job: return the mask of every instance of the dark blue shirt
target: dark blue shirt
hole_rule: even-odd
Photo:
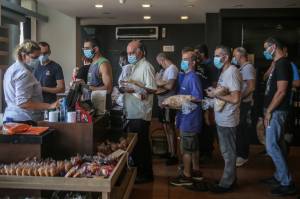
[[[200,105],[198,105],[198,107],[190,113],[186,115],[181,112],[182,111],[178,112],[177,117],[177,126],[180,130],[181,132],[190,133],[199,133],[201,132],[202,124],[202,111]],[[197,75],[194,71],[192,71],[185,74],[185,75],[181,85],[180,88],[179,94],[184,95],[191,95],[197,99],[195,100],[202,100],[203,98],[202,86],[198,76]]]
[[[64,77],[62,69],[60,65],[53,61],[51,61],[46,65],[39,65],[34,71],[34,75],[41,85],[43,87],[55,88],[57,85],[57,80],[64,80]],[[51,93],[43,92],[43,96],[44,102],[48,103],[52,103],[56,101],[57,97],[56,98],[56,94]]]

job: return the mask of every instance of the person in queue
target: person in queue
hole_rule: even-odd
[[[131,82],[135,82],[141,89],[146,91],[146,93],[136,95],[138,91],[131,87],[125,86],[121,90],[125,91],[124,99],[125,97],[125,103],[126,117],[129,121],[128,126],[128,132],[136,133],[138,137],[138,141],[132,155],[134,164],[137,166],[138,171],[136,181],[136,183],[145,183],[153,181],[152,155],[149,137],[149,129],[152,116],[153,96],[157,89],[155,81],[155,71],[153,66],[149,63],[145,57],[145,47],[142,42],[138,40],[133,40],[127,46],[128,63],[133,65],[132,71],[130,77]]]
[[[41,49],[41,54],[39,58],[40,62],[39,66],[34,70],[34,75],[36,78],[40,83],[42,87],[43,97],[44,102],[48,103],[52,103],[56,101],[58,99],[57,98],[56,94],[65,92],[65,85],[63,72],[61,66],[54,61],[49,59],[50,54],[51,56],[51,52],[50,45],[46,42],[39,42],[39,45]]]
[[[112,67],[108,59],[105,58],[100,52],[100,45],[97,39],[93,38],[87,38],[84,42],[83,52],[85,57],[92,60],[92,62],[89,68],[87,80],[87,84],[92,91],[101,90],[107,90],[106,108],[108,111],[111,107],[111,93],[113,88],[112,77]]]
[[[190,95],[196,99],[192,103],[194,107],[190,112],[184,112],[183,110],[177,113],[176,120],[176,125],[179,129],[181,138],[180,141],[180,145],[183,162],[183,171],[174,179],[170,181],[170,184],[174,186],[193,186],[193,181],[200,181],[203,179],[202,175],[200,171],[199,160],[199,137],[198,137],[201,132],[202,126],[202,111],[199,102],[203,99],[203,95],[201,82],[195,72],[196,68],[196,56],[193,51],[182,51],[182,55],[181,70],[185,72],[184,78],[180,86],[179,95]]]
[[[200,44],[195,47],[194,51],[197,57],[197,65],[196,72],[200,79],[202,84],[202,89],[205,90],[209,87],[216,87],[219,71],[214,67],[213,62],[209,57],[208,52],[208,48],[206,44]],[[214,123],[211,118],[213,114],[212,108],[204,111],[203,124],[203,132],[200,134],[199,139],[200,161],[201,163],[205,163],[211,159],[213,152],[214,148],[213,143],[214,145],[214,139],[216,132],[216,128]],[[206,95],[204,92],[204,97]]]
[[[275,38],[268,38],[264,43],[264,55],[267,60],[273,61],[273,66],[268,77],[266,86],[264,102],[264,123],[266,134],[266,149],[267,153],[272,159],[276,169],[274,174],[272,177],[264,179],[261,182],[268,185],[276,187],[271,190],[272,196],[281,196],[292,195],[296,193],[296,189],[292,179],[292,177],[288,169],[286,153],[284,151],[282,143],[284,138],[284,129],[289,109],[290,111],[290,100],[293,78],[293,70],[290,61],[287,59],[283,49],[284,47],[282,43]]]
[[[237,47],[239,48],[234,49],[233,55],[232,64],[240,66],[239,69],[243,81],[241,94],[240,115],[240,121],[239,128],[237,132],[237,155],[236,166],[241,166],[245,164],[248,160],[249,152],[249,146],[250,134],[248,125],[247,120],[251,115],[251,111],[253,103],[253,94],[255,90],[256,72],[254,66],[248,61],[248,57],[246,49],[242,47]]]
[[[36,122],[43,119],[43,115],[42,111],[45,110],[54,109],[58,107],[58,101],[50,104],[43,102],[42,89],[41,85],[36,79],[33,74],[33,70],[38,66],[39,62],[39,57],[41,53],[41,48],[36,42],[28,40],[29,41],[25,41],[16,48],[16,62],[9,67],[6,72],[4,76],[3,85],[5,99],[7,106],[4,113],[4,121],[5,123],[9,122],[24,123],[32,125],[36,125]]]
[[[177,164],[178,160],[176,156],[176,143],[175,145],[176,138],[174,122],[175,123],[176,110],[163,107],[162,102],[167,98],[173,95],[175,95],[176,91],[176,85],[178,74],[178,68],[174,65],[169,56],[165,53],[159,53],[155,59],[162,68],[160,72],[156,74],[156,82],[158,89],[156,93],[158,100],[158,108],[159,120],[162,124],[165,132],[168,144],[168,149],[169,155],[165,165],[172,165]]]
[[[233,190],[236,182],[236,159],[237,155],[236,146],[236,138],[237,128],[239,124],[239,105],[241,96],[242,84],[242,79],[239,70],[235,66],[231,64],[231,58],[232,54],[229,48],[221,45],[216,47],[215,51],[214,60],[214,64],[221,72],[217,85],[217,87],[222,87],[228,90],[228,94],[221,96],[214,92],[214,88],[207,89],[207,94],[209,97],[224,101],[225,103],[224,107],[220,110],[217,105],[215,99],[214,109],[218,135],[220,150],[224,160],[225,164],[224,170],[221,179],[218,184],[211,185],[211,191],[215,193],[225,193]]]
[[[87,84],[88,76],[89,69],[92,62],[92,59],[89,59],[84,56],[83,58],[82,56],[82,64],[78,69],[77,73],[76,74],[75,81],[81,81],[85,83],[86,84]]]

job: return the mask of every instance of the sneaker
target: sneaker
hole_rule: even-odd
[[[274,176],[260,180],[261,183],[266,185],[273,186],[279,186],[280,184],[280,183],[277,179],[276,180]]]
[[[220,186],[219,184],[214,184],[210,187],[209,188],[211,192],[220,194],[221,193],[225,193],[233,191],[233,186],[228,187],[228,188]]]
[[[174,186],[189,186],[193,184],[192,179],[191,177],[187,177],[183,175],[179,175],[179,176],[170,181],[169,183]]]
[[[244,165],[247,161],[248,163],[248,159],[245,159],[241,157],[237,157],[236,162],[236,167],[240,167]]]
[[[204,178],[201,171],[194,171],[196,170],[192,171],[192,179],[195,181],[202,181]]]
[[[167,167],[168,166],[175,165],[179,162],[178,161],[177,157],[173,156],[169,158],[168,158],[166,162]]]
[[[188,186],[184,186],[186,189],[197,192],[205,192],[209,190],[208,187],[207,183],[205,182],[194,182],[193,184]]]
[[[293,184],[288,186],[283,186],[281,185],[271,190],[272,197],[273,196],[279,196],[277,197],[284,196],[292,195],[296,194],[297,191],[295,186]]]

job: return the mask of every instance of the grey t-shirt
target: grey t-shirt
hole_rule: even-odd
[[[178,75],[178,70],[176,66],[172,64],[173,65],[171,65],[163,71],[162,78],[160,78],[164,81],[176,80]],[[175,86],[173,89],[162,95],[158,95],[158,102],[159,106],[161,106],[163,101],[167,98],[171,96],[175,95],[176,91],[176,90]]]
[[[255,69],[251,63],[247,63],[240,67],[240,72],[242,76],[243,83],[242,84],[242,88],[241,95],[243,96],[247,88],[247,80],[255,80],[256,76],[256,72]],[[253,100],[253,93],[247,97],[243,99],[242,98],[242,102],[252,102]]]
[[[227,127],[236,127],[239,123],[239,104],[233,104],[226,102],[226,103],[222,111],[218,112],[220,111],[215,110],[215,119],[218,126]],[[221,74],[218,81],[218,86],[222,86],[226,88],[231,92],[236,91],[241,91],[242,85],[242,79],[241,75],[239,71],[235,66],[232,65],[223,72]]]

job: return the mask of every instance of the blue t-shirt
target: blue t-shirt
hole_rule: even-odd
[[[47,65],[39,65],[34,71],[34,75],[38,81],[39,81],[42,87],[46,87],[55,88],[57,85],[57,80],[63,80],[64,78],[63,72],[61,66],[55,62],[54,61],[50,61]],[[52,103],[56,101],[57,99],[56,94],[51,93],[43,92],[43,96],[44,102],[48,103]]]
[[[299,80],[300,80],[300,78],[298,68],[296,64],[292,62],[291,63],[293,71],[293,79],[294,81]]]
[[[181,132],[190,133],[199,133],[201,132],[202,124],[202,112],[201,107],[199,104],[198,107],[190,113],[186,115],[179,111],[177,115],[177,126],[180,130]],[[185,75],[181,85],[180,88],[179,94],[184,95],[191,95],[197,99],[198,100],[202,100],[203,98],[202,86],[198,76],[197,75],[193,70]]]

